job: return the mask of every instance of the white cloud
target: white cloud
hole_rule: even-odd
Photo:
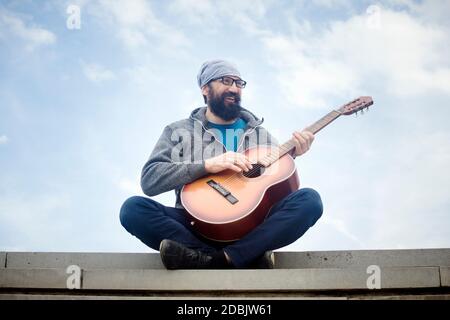
[[[9,140],[7,136],[6,135],[2,135],[1,137],[0,135],[0,145],[2,144],[6,144]]]
[[[141,189],[139,181],[137,181],[127,178],[122,177],[116,181],[116,184],[120,190],[127,194],[132,195],[143,195],[142,189]]]
[[[144,62],[140,64],[132,67],[124,68],[123,72],[126,77],[128,82],[133,84],[134,87],[140,88],[147,92],[149,87],[156,84],[161,80],[158,76],[161,71],[154,65],[150,62]]]
[[[231,25],[238,26],[246,33],[252,35],[263,35],[267,32],[260,28],[258,22],[264,18],[273,0],[257,0],[249,1],[231,0],[225,1],[203,0],[175,0],[169,7],[170,11],[181,19],[198,27],[207,32],[217,32],[226,28],[230,28]]]
[[[347,0],[303,0],[299,2],[302,2],[306,4],[311,5],[311,3],[315,6],[327,8],[334,8],[338,7],[351,8],[352,6],[351,2]]]
[[[355,16],[345,21],[334,21],[321,33],[308,27],[308,23],[301,24],[291,18],[291,25],[295,26],[293,34],[275,34],[263,37],[262,40],[268,52],[270,61],[278,70],[278,81],[292,103],[303,107],[326,106],[332,97],[341,99],[364,92],[366,82],[382,82],[385,90],[392,94],[402,96],[420,94],[433,90],[450,93],[450,62],[443,46],[450,39],[444,29],[424,24],[405,12],[397,12],[380,8],[380,28],[370,27],[365,14]]]
[[[355,243],[360,247],[365,247],[365,246],[361,240],[354,234],[350,231],[348,226],[347,225],[344,220],[338,218],[334,218],[326,216],[322,218],[321,222],[325,224],[329,225],[343,235]]]
[[[51,250],[62,243],[57,241],[73,231],[73,223],[67,219],[66,213],[72,204],[72,199],[66,194],[41,194],[39,195],[12,195],[0,198],[0,221],[1,229],[15,235],[5,239],[4,235],[0,235],[1,246],[13,248],[16,247],[21,250],[38,250],[43,247]]]
[[[376,139],[387,140],[378,144],[369,140],[353,145],[350,152],[341,143],[334,146],[323,145],[311,155],[315,160],[300,159],[300,181],[311,181],[321,194],[324,202],[324,214],[315,226],[310,229],[302,238],[286,249],[300,250],[381,249],[448,247],[449,242],[448,231],[450,227],[448,190],[450,190],[450,173],[447,169],[450,162],[450,134],[447,130],[428,133],[411,129],[408,135],[393,134],[386,138],[381,133]],[[322,160],[328,154],[333,155],[333,161]],[[341,156],[345,152],[350,156]],[[347,163],[343,167],[341,161]],[[320,175],[319,170],[325,171]],[[355,155],[354,159],[349,155]]]
[[[105,68],[97,64],[88,64],[83,62],[81,63],[83,72],[88,79],[93,82],[98,83],[105,81],[112,80],[116,79],[116,76],[112,71]]]
[[[329,106],[332,100],[346,101],[350,97],[366,94],[366,83],[380,82],[389,93],[402,96],[421,94],[434,90],[450,93],[450,68],[446,46],[449,41],[448,34],[443,26],[429,23],[431,19],[423,19],[445,11],[448,5],[443,2],[425,2],[419,6],[407,0],[397,0],[411,9],[412,13],[405,11],[394,11],[378,5],[379,27],[374,26],[368,12],[364,12],[342,21],[331,21],[324,30],[319,29],[306,20],[299,21],[292,11],[287,10],[285,22],[292,29],[287,32],[276,32],[264,22],[273,7],[272,1],[262,1],[224,3],[207,0],[176,0],[170,6],[170,11],[181,19],[211,32],[218,32],[222,26],[236,25],[249,35],[254,36],[262,42],[266,50],[268,60],[278,71],[277,79],[283,92],[291,103],[305,107],[320,107]],[[329,8],[339,7],[355,10],[348,1],[315,0],[313,6]],[[307,5],[302,0],[296,5]]]
[[[179,30],[166,23],[159,19],[152,9],[149,2],[142,0],[118,1],[107,1],[101,0],[96,4],[99,7],[91,12],[104,21],[111,27],[122,41],[128,49],[135,51],[141,55],[146,51],[151,51],[157,49],[166,52],[172,52],[176,49],[182,50],[184,48],[188,47],[192,44],[187,37]],[[175,54],[180,54],[180,51]]]
[[[30,51],[39,46],[44,45],[48,45],[52,44],[56,42],[56,35],[50,31],[40,27],[36,26],[28,26],[19,18],[15,16],[11,13],[4,10],[0,10],[0,40],[3,39],[8,41],[12,41],[12,39],[18,38],[24,40],[26,43],[26,48]]]
[[[448,190],[450,190],[450,173],[447,169],[450,159],[449,133],[436,132],[431,134],[413,133],[408,137],[401,137],[396,144],[397,153],[390,156],[391,167],[386,169],[377,182],[374,192],[374,224],[372,228],[373,232],[371,242],[383,247],[437,247],[448,242],[448,231],[450,227],[450,221],[448,217],[448,207],[450,203],[448,199]]]
[[[169,8],[171,12],[176,14],[190,22],[190,23],[200,25],[209,24],[217,18],[217,14],[214,4],[209,0],[175,0],[170,4]]]
[[[386,0],[386,3],[390,5],[400,5],[405,7],[412,13],[422,20],[428,23],[433,24],[450,26],[450,21],[448,18],[448,12],[450,12],[450,1],[446,0],[427,0],[418,2],[413,0]]]

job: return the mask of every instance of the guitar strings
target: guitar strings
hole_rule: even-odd
[[[229,183],[240,179],[241,175],[244,175],[244,173],[250,175],[251,175],[257,172],[260,168],[261,164],[257,163],[254,166],[253,164],[253,168],[247,172],[242,172],[244,171],[239,172],[235,172],[222,182],[222,185],[225,185],[225,183]]]
[[[228,178],[222,183],[231,182],[241,179],[240,178],[243,174],[251,175],[257,172],[263,165],[259,163],[258,163],[254,165],[252,169],[247,172],[241,172],[235,173]],[[270,153],[264,157],[270,162],[269,167],[272,163],[280,158],[280,156],[278,156],[279,152],[277,153]],[[292,147],[292,146],[285,147],[284,145],[278,147],[278,149],[282,151],[283,155],[289,151]],[[256,168],[254,167],[257,166]]]
[[[234,173],[228,178],[221,183],[224,186],[231,186],[228,184],[230,184],[235,181],[240,180],[244,173],[248,175],[253,175],[251,174],[257,173],[258,169],[259,171],[263,165],[261,164],[255,164],[252,169],[247,172],[236,172]]]
[[[284,154],[288,152],[295,145],[292,145],[292,139],[291,139],[287,141],[287,142],[280,146],[278,146],[278,152],[273,153],[271,152],[264,157],[270,161],[269,165],[280,158],[279,153],[280,155],[280,151]],[[245,172],[236,172],[233,174],[228,178],[222,182],[223,186],[226,182],[230,183],[240,179],[242,175],[246,174],[250,175],[254,173],[256,173],[256,171],[252,171],[253,169],[249,170],[251,171]],[[256,168],[257,171],[261,168]]]
[[[251,176],[263,167],[263,165],[259,163],[256,163],[253,167],[252,169],[247,172],[236,172],[233,174],[228,178],[221,183],[224,186],[229,186],[228,184],[235,181],[239,180],[244,174],[250,175]],[[269,166],[275,161],[279,159],[281,157],[277,157],[277,154],[270,153],[264,157],[266,158],[270,161]],[[283,145],[278,147],[280,151],[281,149],[283,154],[290,150],[292,146],[290,146],[287,148]]]
[[[252,166],[254,167],[247,172],[240,171],[242,172],[236,172],[233,174],[228,178],[221,183],[224,185],[226,184],[224,183],[230,183],[240,179],[242,175],[247,174],[247,175],[251,175],[255,173],[259,170],[260,170],[263,165],[259,163],[256,163],[256,164]],[[270,154],[265,156],[265,158],[266,158],[272,162],[276,160],[276,159],[273,154]]]
[[[256,164],[252,166],[254,167],[247,172],[240,171],[242,172],[236,172],[234,173],[228,178],[222,182],[222,185],[225,185],[226,183],[230,183],[240,179],[242,175],[246,174],[248,175],[252,175],[258,172],[258,170],[260,170],[263,165],[259,163],[256,163]]]
[[[223,184],[224,186],[233,182],[241,179],[242,176],[246,175],[250,176],[257,173],[264,165],[260,163],[255,163],[257,164],[253,165],[253,168],[246,172],[243,171],[234,173],[228,178],[222,182],[222,186]],[[268,157],[271,163],[269,165],[273,163],[276,159],[277,158]]]

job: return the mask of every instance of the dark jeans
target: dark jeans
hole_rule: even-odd
[[[185,210],[165,206],[149,198],[138,196],[133,196],[125,201],[120,211],[120,220],[125,229],[152,249],[159,250],[160,242],[164,239],[170,239],[183,244],[190,248],[196,249],[206,252],[212,252],[222,248],[231,259],[235,267],[242,268],[269,250],[274,250],[289,245],[301,237],[322,215],[323,208],[320,196],[314,189],[304,188],[296,191],[274,205],[263,223],[241,239],[232,243],[225,243],[213,242],[202,237],[192,230]]]

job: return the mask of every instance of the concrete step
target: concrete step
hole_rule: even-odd
[[[245,296],[239,295],[228,296],[208,295],[197,296],[187,295],[136,295],[104,294],[100,295],[90,294],[59,294],[44,293],[40,292],[31,294],[17,293],[0,293],[0,300],[187,300],[231,300],[235,301],[238,300],[242,301],[249,300],[269,300],[273,301],[280,300],[406,300],[450,300],[450,294],[429,294],[425,293],[409,294],[390,293],[373,295],[359,293],[343,295],[322,295],[307,293],[299,293],[288,295],[259,295],[249,296],[247,293]]]
[[[5,267],[6,267],[6,252],[0,252],[0,268]]]
[[[174,271],[149,269],[144,270],[108,269],[83,269],[80,278],[80,289],[87,290],[118,291],[138,291],[197,292],[208,291],[248,292],[305,291],[328,290],[371,290],[368,286],[368,279],[372,275],[367,273],[367,268],[352,267],[344,269],[287,269],[265,270],[178,270]],[[0,271],[0,288],[43,289],[66,289],[70,274],[66,273],[66,269],[49,268],[43,269],[28,269],[4,268]],[[400,289],[449,287],[449,283],[441,283],[440,267],[380,267],[380,289]]]
[[[441,285],[445,287],[450,287],[450,267],[440,267],[440,273],[441,281]]]
[[[177,299],[223,299],[234,298],[245,299],[249,298],[266,299],[405,299],[450,299],[450,249],[377,250],[298,252],[276,252],[276,270],[183,270],[169,271],[164,268],[158,253],[96,253],[44,252],[0,252],[0,299]],[[67,269],[74,266],[80,272],[74,274]],[[69,289],[75,283],[79,284],[76,289]],[[379,281],[373,281],[377,273]],[[379,283],[377,289],[371,288]]]
[[[389,267],[450,266],[450,249],[410,249],[406,250],[369,250],[335,251],[297,252],[275,252],[276,269],[319,268],[333,268],[366,267],[370,265],[375,265]],[[77,265],[85,269],[164,269],[158,253],[97,253],[55,252],[1,252],[0,257],[0,267],[15,268],[64,268],[70,265]]]

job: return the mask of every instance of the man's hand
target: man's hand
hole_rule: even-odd
[[[246,172],[253,168],[248,158],[244,155],[239,153],[233,152],[230,151],[216,157],[210,158],[205,161],[205,168],[208,173],[217,173],[227,169],[230,169],[236,172],[242,172],[243,169]]]
[[[310,147],[314,139],[314,134],[308,131],[305,130],[300,132],[296,131],[293,134],[293,139],[292,139],[296,147],[295,150],[295,156],[299,156],[303,154],[310,149]]]

